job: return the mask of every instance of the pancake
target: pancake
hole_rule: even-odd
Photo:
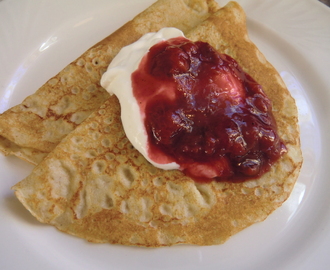
[[[104,104],[59,143],[56,148],[38,164],[29,176],[14,186],[16,196],[22,203],[40,222],[52,225],[61,231],[95,242],[150,247],[170,246],[177,244],[212,245],[224,243],[228,238],[254,223],[263,221],[289,197],[298,176],[302,161],[297,120],[297,109],[294,101],[277,72],[248,37],[244,11],[237,3],[231,2],[185,35],[193,41],[201,40],[209,43],[221,53],[226,53],[236,59],[243,69],[260,83],[273,103],[273,111],[278,127],[278,132],[288,150],[286,154],[272,166],[271,170],[258,179],[239,183],[223,182],[197,183],[178,170],[166,171],[156,168],[146,161],[141,154],[134,149],[126,137],[121,124],[119,102],[115,96],[108,97]]]
[[[135,41],[148,32],[157,31],[163,27],[170,26],[178,28],[185,32],[197,25],[219,8],[216,2],[212,0],[159,0],[111,35],[88,50],[81,56],[66,67],[55,76],[51,78],[39,89],[32,95],[28,97],[20,104],[6,111],[0,115],[0,152],[6,155],[14,155],[33,164],[37,164],[69,133],[73,130],[85,119],[108,99],[109,95],[100,85],[100,79],[112,59],[122,47]]]

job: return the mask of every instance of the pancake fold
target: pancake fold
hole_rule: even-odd
[[[88,240],[92,242],[151,247],[169,246],[177,244],[213,245],[223,243],[231,236],[253,224],[264,220],[288,198],[297,179],[302,162],[302,154],[300,148],[297,107],[294,100],[285,86],[279,74],[250,40],[247,33],[244,10],[235,2],[230,2],[225,6],[186,33],[186,37],[194,41],[201,40],[209,43],[221,53],[226,53],[232,57],[261,85],[273,104],[273,113],[278,125],[278,132],[289,151],[273,165],[270,171],[258,179],[240,183],[216,182],[201,184],[197,183],[178,170],[166,171],[153,167],[132,146],[126,137],[121,124],[119,102],[115,96],[105,97],[104,103],[71,132],[37,165],[29,176],[14,186],[16,196],[29,211],[41,222],[50,224],[62,231]]]

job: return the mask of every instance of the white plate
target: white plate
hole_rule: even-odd
[[[328,141],[330,112],[330,74],[330,9],[315,0],[294,0],[280,1],[240,0],[248,16],[248,25],[250,36],[281,74],[298,103],[304,163],[301,174],[293,192],[288,201],[264,222],[254,225],[233,237],[224,245],[207,247],[183,246],[155,249],[149,249],[88,243],[83,240],[58,232],[55,228],[38,223],[16,200],[10,187],[29,174],[33,167],[16,158],[0,156],[0,221],[0,269],[190,269],[245,269],[330,269],[330,259],[328,252],[330,245],[330,183],[329,179],[330,169],[327,163],[330,158],[330,145]],[[0,112],[20,103],[27,95],[31,94],[47,80],[91,46],[151,4],[152,0],[135,1],[131,0],[24,0],[0,0]],[[219,0],[222,5],[227,1]]]

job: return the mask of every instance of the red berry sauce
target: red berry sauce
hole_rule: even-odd
[[[259,177],[269,170],[271,166],[287,150],[277,134],[275,121],[272,112],[271,104],[259,84],[239,67],[236,61],[227,55],[218,53],[209,44],[202,42],[192,42],[182,37],[171,39],[154,45],[142,60],[138,68],[132,75],[132,81],[133,93],[139,104],[148,137],[148,154],[151,159],[161,164],[175,162],[180,165],[180,169],[197,181],[223,180],[237,182]]]

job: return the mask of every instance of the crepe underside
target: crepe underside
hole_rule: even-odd
[[[216,2],[212,0],[159,0],[121,28],[94,46],[52,78],[47,81],[37,92],[26,98],[23,102],[0,115],[0,151],[6,155],[15,155],[33,164],[37,164],[69,133],[73,130],[94,111],[106,101],[109,95],[100,85],[100,79],[110,62],[122,47],[134,42],[147,32],[157,31],[162,28],[168,26],[176,27],[185,32],[192,28],[205,19],[219,8]]]
[[[186,34],[191,40],[202,40],[208,42],[218,50],[235,58],[244,69],[263,85],[264,90],[273,102],[274,115],[277,121],[279,134],[289,150],[272,168],[270,172],[258,179],[241,183],[213,182],[205,184],[197,183],[177,170],[169,171],[160,170],[151,165],[134,149],[125,136],[120,119],[120,107],[116,96],[108,98],[106,102],[62,141],[33,171],[28,177],[13,187],[16,195],[28,210],[41,222],[56,226],[61,231],[96,242],[153,247],[172,245],[182,243],[202,245],[210,245],[223,243],[231,236],[252,224],[263,220],[287,199],[297,178],[302,162],[297,121],[297,111],[295,103],[275,69],[269,64],[248,37],[245,22],[245,15],[239,4],[232,1],[207,20]]]

